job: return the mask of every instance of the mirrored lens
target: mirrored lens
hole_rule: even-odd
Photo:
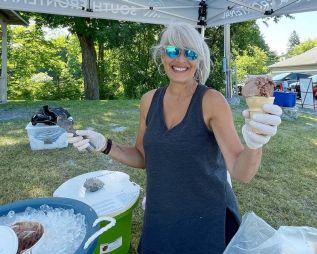
[[[167,56],[173,59],[177,58],[179,55],[181,50],[178,48],[174,46],[168,46],[165,48],[165,52]]]
[[[185,49],[185,57],[189,60],[196,60],[198,58],[198,54],[196,52],[189,49]]]

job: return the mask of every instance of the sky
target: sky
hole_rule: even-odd
[[[256,20],[261,32],[266,42],[269,46],[271,50],[276,52],[279,56],[280,55],[287,52],[287,46],[291,33],[295,30],[298,35],[301,42],[305,41],[309,39],[317,39],[317,31],[316,27],[317,21],[317,12],[308,12],[304,13],[300,13],[291,15],[296,19],[293,19],[282,17],[280,21],[277,24],[272,21],[268,21],[268,26],[265,25],[262,20]]]

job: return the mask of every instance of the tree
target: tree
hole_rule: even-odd
[[[266,52],[262,49],[256,46],[250,46],[245,50],[244,50],[243,54],[236,57],[233,63],[234,65],[238,66],[237,71],[237,76],[238,80],[245,80],[246,76],[249,74],[264,74],[268,72],[267,61],[268,63],[269,58]]]
[[[80,99],[83,92],[81,74],[77,74],[80,64],[77,58],[79,45],[71,38],[68,40],[63,36],[51,39],[45,39],[43,31],[32,25],[26,28],[24,27],[9,27],[8,45],[8,95],[10,99]]]
[[[296,46],[300,44],[300,40],[298,35],[296,31],[294,30],[291,34],[288,41],[288,52],[292,51],[292,49]]]
[[[96,19],[92,19],[77,17],[60,16],[56,15],[40,14],[32,14],[38,26],[47,26],[51,28],[64,27],[68,27],[71,33],[76,34],[79,40],[82,54],[82,70],[84,78],[85,90],[85,98],[94,100],[100,98],[99,92],[100,78],[103,80],[104,76],[100,71],[100,66],[104,67],[103,58],[103,54],[98,54],[96,49],[98,47],[98,52],[103,52],[105,47],[112,48],[110,47],[121,45],[131,45],[136,31],[135,27],[140,27],[140,25],[136,23],[113,21],[115,20]]]
[[[270,60],[275,58],[274,53],[270,52],[269,48],[262,37],[258,26],[255,21],[249,21],[247,22],[232,24],[230,29],[231,35],[231,43],[232,61],[234,61],[238,56],[247,54],[246,50],[251,46],[256,46],[264,52],[269,56],[268,60],[264,62],[257,63],[265,66]],[[207,84],[220,91],[224,92],[225,88],[224,83],[224,74],[222,68],[222,61],[224,53],[223,25],[218,27],[213,27],[206,30],[207,43],[212,53],[212,57],[214,65],[214,68],[207,82]],[[240,67],[238,64],[238,70]]]
[[[317,46],[317,39],[313,40],[308,40],[301,43],[297,45],[290,51],[288,55],[291,57],[294,56],[301,54]]]

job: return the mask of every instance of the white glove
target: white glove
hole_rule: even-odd
[[[256,149],[261,147],[265,144],[269,142],[270,138],[276,134],[277,130],[277,126],[282,122],[280,117],[282,113],[282,109],[278,106],[273,104],[264,104],[262,108],[265,113],[257,113],[253,114],[252,118],[250,118],[249,110],[244,110],[242,113],[245,118],[246,123],[242,128],[243,137],[247,146],[251,149]],[[254,129],[255,129],[262,134],[254,133]]]
[[[74,134],[72,133],[67,133],[67,135],[68,143],[72,143],[74,147],[78,149],[79,151],[83,151],[87,149],[89,147],[95,151],[101,151],[105,149],[106,147],[106,138],[101,134],[97,132],[90,130],[77,130],[76,133],[79,136],[74,136]]]

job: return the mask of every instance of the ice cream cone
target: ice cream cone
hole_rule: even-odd
[[[250,97],[246,97],[246,102],[249,108],[251,118],[254,113],[259,113],[264,112],[262,108],[263,104],[273,104],[274,100],[274,97],[268,97],[256,96],[252,96]]]
[[[251,119],[254,113],[262,113],[264,112],[262,108],[263,104],[273,104],[274,100],[275,97],[254,96],[253,96],[249,97],[246,97],[246,102],[249,108],[250,116]],[[261,134],[260,131],[254,128],[251,130],[256,133]]]

